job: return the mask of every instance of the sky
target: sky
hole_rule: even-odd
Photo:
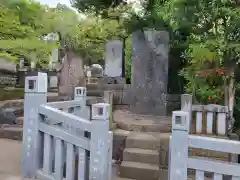
[[[71,4],[70,6],[70,0],[36,0],[43,4],[46,4],[50,6],[54,7],[59,3],[68,5],[70,8]]]

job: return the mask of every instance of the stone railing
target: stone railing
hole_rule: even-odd
[[[240,152],[240,142],[236,141],[223,139],[192,135],[189,135],[189,129],[190,119],[189,112],[183,111],[174,111],[172,117],[172,136],[170,142],[169,170],[169,180],[185,180],[190,179],[203,180],[212,173],[212,178],[208,179],[220,180],[225,179],[226,174],[230,179],[235,180],[240,179],[240,166],[238,163],[238,158],[237,156]],[[189,154],[189,150],[193,148],[196,149],[211,151],[219,153],[229,153],[231,158],[227,161],[217,160],[208,157],[192,156]],[[194,172],[190,170],[194,170]]]
[[[22,161],[21,165],[24,178],[32,178],[58,180],[67,179],[86,179],[111,180],[112,154],[112,133],[109,129],[109,119],[110,105],[105,103],[100,103],[92,105],[91,116],[89,112],[89,107],[86,106],[86,89],[82,87],[75,88],[75,98],[73,101],[51,102],[47,103],[47,75],[44,73],[38,73],[38,76],[31,77],[27,77],[25,84],[23,141]],[[86,152],[90,151],[90,155]]]
[[[132,98],[131,84],[108,84],[100,83],[98,84],[87,84],[87,88],[89,91],[93,91],[98,92],[102,95],[104,94],[100,92],[109,91],[111,91],[113,95],[113,105],[116,106],[122,105],[127,106],[128,106],[131,104]],[[181,95],[179,94],[168,94],[166,99],[167,101],[167,107],[169,115],[173,110],[179,109],[181,106]]]
[[[190,130],[190,133],[195,134],[205,134],[214,135],[227,136],[228,131],[230,122],[228,122],[228,108],[225,106],[213,104],[203,105],[193,105],[192,102],[192,95],[188,94],[184,94],[182,95],[181,106],[181,111],[185,111],[190,113],[190,122],[189,126]]]

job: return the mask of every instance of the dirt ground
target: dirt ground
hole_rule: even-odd
[[[21,177],[21,171],[20,167],[21,159],[20,160],[21,154],[21,143],[22,142],[13,140],[5,139],[0,139],[0,180],[30,180]],[[117,170],[116,166],[113,166],[113,174],[112,178],[113,180],[117,180],[116,175],[115,176]]]

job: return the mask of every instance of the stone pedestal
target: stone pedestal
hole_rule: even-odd
[[[143,114],[147,114],[158,115],[163,116],[167,114],[167,95],[168,73],[168,64],[169,42],[169,36],[168,32],[164,31],[159,31],[149,30],[143,32],[139,30],[133,33],[132,46],[133,50],[132,59],[132,83],[131,87],[132,94],[131,109],[134,113]]]

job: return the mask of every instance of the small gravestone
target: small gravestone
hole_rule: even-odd
[[[123,73],[122,75],[123,67],[122,69],[123,61],[123,45],[122,41],[118,40],[111,40],[113,41],[109,41],[106,43],[105,56],[105,66],[104,75],[108,76],[109,77],[122,77]]]
[[[22,69],[24,68],[24,58],[21,58],[19,61],[19,68]]]
[[[52,88],[57,88],[58,86],[58,77],[56,76],[49,76],[49,87]]]
[[[168,73],[168,64],[169,42],[169,36],[168,32],[164,31],[159,31],[149,30],[143,32],[139,30],[133,33],[132,46],[133,50],[132,61],[132,81],[131,87],[132,95],[131,106],[131,110],[136,113],[143,114],[148,114],[164,116],[167,114],[167,95]]]

